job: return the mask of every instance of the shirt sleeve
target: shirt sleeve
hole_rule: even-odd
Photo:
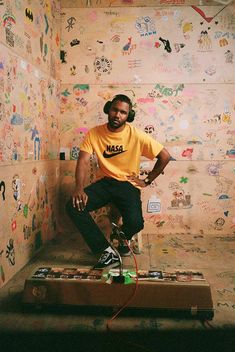
[[[92,154],[94,150],[93,151],[93,146],[91,140],[91,132],[89,131],[86,135],[80,146],[80,150],[83,151],[88,152],[86,153]]]
[[[153,159],[159,154],[164,147],[163,145],[153,138],[149,136],[145,133],[143,131],[142,138],[143,138],[142,143],[142,155],[152,160]]]

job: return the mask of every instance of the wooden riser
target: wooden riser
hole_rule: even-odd
[[[107,276],[104,271],[100,279],[49,278],[36,278],[32,276],[26,280],[23,295],[23,303],[32,305],[36,304],[45,305],[66,305],[86,307],[121,307],[133,293],[135,289],[135,282],[130,284],[116,283],[107,284]],[[206,280],[192,281],[185,282],[153,280],[154,281],[139,281],[136,293],[128,305],[129,308],[144,309],[153,309],[179,311],[189,311],[193,315],[197,316],[198,313],[206,312],[207,316],[213,318],[213,305],[210,287]]]

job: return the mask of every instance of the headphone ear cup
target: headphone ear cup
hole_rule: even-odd
[[[107,101],[103,108],[104,113],[107,114],[108,114],[111,107],[112,102],[111,101]]]
[[[129,114],[128,115],[127,121],[130,122],[132,122],[134,120],[135,116],[135,111],[134,110],[130,110]]]

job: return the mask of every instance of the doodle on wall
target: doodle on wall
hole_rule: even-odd
[[[0,191],[2,198],[3,201],[5,201],[5,194],[6,188],[5,183],[6,182],[2,181],[0,183]]]
[[[0,41],[7,45],[10,48],[14,48],[15,53],[19,55],[23,58],[30,61],[34,65],[48,73],[52,73],[55,78],[59,78],[59,60],[57,55],[58,49],[58,40],[59,24],[58,20],[59,16],[59,1],[55,0],[53,3],[53,11],[49,11],[49,2],[45,7],[40,3],[35,2],[25,5],[17,1],[14,2],[6,1],[0,9],[0,15],[3,19],[3,26],[1,31],[0,29]],[[54,64],[54,68],[49,67],[52,63]],[[22,27],[22,19],[24,23]]]
[[[223,86],[222,91],[220,85],[213,85],[213,92],[210,85],[202,85],[204,86],[179,84],[171,85],[156,83],[152,85],[129,86],[125,85],[123,93],[133,97],[133,107],[136,112],[135,125],[146,133],[161,141],[168,149],[173,159],[178,160],[228,160],[233,158],[233,152],[235,144],[233,134],[235,120],[233,108],[233,86]],[[97,124],[105,123],[107,119],[103,112],[103,107],[106,101],[111,99],[116,94],[120,93],[120,87],[114,86],[109,89],[105,86],[100,87],[74,84],[75,85],[62,85],[61,102],[61,112],[64,116],[62,124],[61,147],[71,149],[71,140],[76,140],[79,148],[79,136],[82,128],[87,130]],[[79,115],[79,124],[76,122]],[[229,138],[224,138],[225,134]]]
[[[202,9],[195,7],[181,7],[180,11],[170,7],[166,9],[141,8],[141,17],[139,13],[139,8],[130,7],[127,14],[124,8],[120,8],[112,15],[108,12],[96,8],[94,21],[89,9],[82,9],[83,17],[78,9],[65,9],[62,19],[63,55],[63,64],[61,71],[63,77],[69,76],[69,70],[79,54],[80,62],[87,63],[77,69],[80,83],[96,84],[98,81],[107,84],[153,83],[153,79],[157,77],[160,82],[171,82],[176,84],[180,82],[188,83],[219,82],[233,82],[232,68],[234,64],[234,47],[233,43],[235,39],[229,22],[233,15],[228,7],[211,7],[213,15],[208,16],[203,13],[194,14]],[[101,74],[101,67],[99,77],[96,66],[95,71],[90,69],[94,64],[94,56],[101,62],[101,58],[112,61],[112,69],[108,75]],[[78,23],[86,39],[85,43],[78,37],[79,45],[71,46],[75,39],[74,30]],[[76,75],[71,75],[66,82],[73,84],[77,80]],[[133,69],[140,69],[134,74],[138,77],[133,78]],[[67,24],[70,18],[75,18],[71,25]],[[69,63],[66,63],[65,53],[69,59]],[[201,22],[201,16],[206,17]],[[105,22],[105,32],[102,30]],[[221,62],[225,64],[222,69]],[[129,56],[134,56],[130,61]],[[210,23],[206,22],[209,17]],[[95,37],[92,33],[96,33]]]
[[[60,123],[59,116],[59,88],[60,82],[55,80],[59,73],[59,47],[60,41],[59,0],[48,1],[45,7],[41,2],[33,2],[27,3],[18,1],[12,2],[7,0],[0,3],[0,47],[1,51],[0,60],[0,158],[1,165],[0,202],[2,204],[1,239],[2,246],[0,250],[0,286],[5,283],[34,255],[36,250],[47,240],[54,236],[56,230],[55,209],[55,193],[56,183],[51,165],[58,156]],[[30,175],[37,176],[37,172],[45,173],[44,166],[49,173],[49,181],[41,180],[35,188],[32,184],[35,178]],[[34,168],[34,173],[30,171],[31,165],[23,162],[28,161],[51,160]],[[56,169],[59,165],[56,159]]]
[[[5,88],[5,98],[6,96],[2,118],[0,121],[0,133],[1,139],[0,148],[1,162],[29,160],[32,159],[36,160],[56,158],[58,154],[59,142],[59,126],[58,122],[59,110],[58,104],[56,104],[57,98],[57,83],[50,78],[44,77],[40,74],[39,78],[35,77],[31,82],[31,73],[37,74],[37,70],[32,65],[9,53],[8,53],[0,59],[1,65],[2,81]],[[17,81],[17,77],[21,77]],[[38,110],[34,108],[37,106]]]

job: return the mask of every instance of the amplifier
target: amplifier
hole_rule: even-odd
[[[67,268],[41,267],[34,270],[31,276],[25,280],[23,296],[23,304],[26,306],[60,306],[97,307],[120,308],[134,292],[136,290],[132,300],[128,303],[128,309],[141,311],[148,310],[158,312],[185,312],[189,313],[191,317],[210,320],[213,318],[213,304],[210,287],[208,283],[201,272],[191,270],[183,271],[184,270],[167,272],[154,270],[138,270],[138,285],[136,288],[136,272],[124,269],[121,277],[118,269],[104,270],[97,270],[86,268]]]

